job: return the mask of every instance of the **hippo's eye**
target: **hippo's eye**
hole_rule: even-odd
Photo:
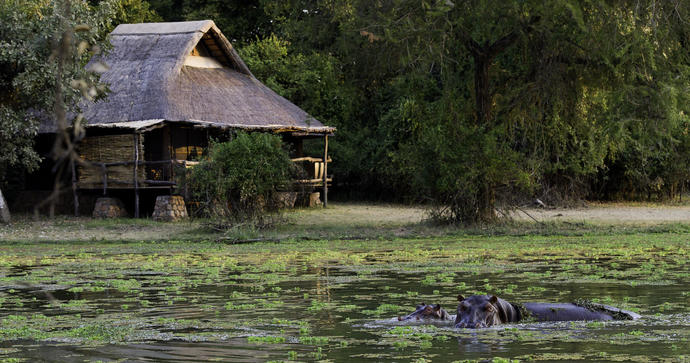
[[[491,304],[487,304],[485,307],[485,311],[490,312],[494,310],[493,306]]]

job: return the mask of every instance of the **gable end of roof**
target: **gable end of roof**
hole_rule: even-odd
[[[207,32],[211,27],[215,27],[215,23],[211,20],[203,20],[201,21],[177,22],[145,23],[131,24],[121,24],[116,27],[110,35],[112,36],[125,35],[149,35],[154,34],[158,35],[191,33],[196,32]]]

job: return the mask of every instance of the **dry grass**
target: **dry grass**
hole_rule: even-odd
[[[328,227],[341,226],[345,224],[352,226],[373,227],[381,226],[388,227],[412,225],[421,223],[426,217],[424,208],[395,205],[363,204],[335,204],[331,203],[327,209],[320,208],[302,209],[288,213],[287,216],[292,223],[299,226],[315,226]]]
[[[636,224],[649,226],[666,223],[690,223],[690,206],[684,205],[670,205],[639,203],[632,204],[612,203],[596,203],[587,208],[563,209],[532,209],[525,211],[539,221],[550,222],[574,222],[594,224],[604,224],[623,225]],[[520,220],[530,219],[523,212],[517,211],[514,216]]]
[[[134,219],[126,218],[107,220],[101,220],[84,217],[77,217],[59,216],[52,220],[46,219],[34,220],[26,215],[13,215],[13,220],[10,225],[0,229],[0,241],[17,241],[38,242],[61,241],[118,241],[155,240],[172,239],[176,236],[189,230],[198,227],[198,222],[161,223],[146,219]]]
[[[542,223],[536,223],[522,212],[515,212],[515,220],[503,224],[468,227],[438,226],[425,222],[425,212],[423,208],[397,205],[340,203],[331,203],[328,208],[299,209],[285,212],[276,224],[268,228],[258,230],[252,227],[242,226],[225,231],[210,229],[208,220],[192,220],[175,223],[156,222],[149,219],[131,219],[97,220],[85,217],[78,218],[62,216],[53,220],[43,219],[35,222],[30,216],[14,215],[12,224],[0,228],[0,241],[24,243],[28,242],[151,241],[183,240],[188,241],[215,240],[229,241],[259,239],[277,240],[290,239],[389,239],[401,237],[438,237],[446,235],[471,234],[518,234],[557,235],[596,233],[601,234],[690,230],[690,206],[667,206],[600,204],[585,209],[549,210],[530,209],[526,212]]]

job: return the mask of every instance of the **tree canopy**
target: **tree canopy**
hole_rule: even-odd
[[[0,3],[0,181],[7,167],[17,166],[32,169],[38,165],[39,158],[32,145],[37,132],[39,119],[49,117],[54,111],[57,96],[72,111],[77,111],[76,105],[81,96],[94,97],[98,92],[93,86],[97,77],[84,67],[96,50],[108,47],[103,42],[106,36],[118,22],[160,20],[148,8],[148,4],[139,0],[109,0],[94,4],[81,0],[64,1],[56,0],[7,0]],[[79,30],[68,34],[75,37],[69,43],[68,52],[60,70],[57,51],[66,28]],[[68,6],[68,19],[64,14]],[[59,87],[61,95],[55,95]]]
[[[89,36],[98,40],[120,22],[164,21],[212,19],[223,30],[258,78],[320,120],[339,129],[332,146],[333,168],[343,192],[359,190],[367,197],[429,202],[439,218],[459,223],[494,219],[496,210],[537,197],[551,204],[581,199],[658,198],[679,196],[688,180],[690,140],[688,136],[690,97],[690,4],[686,1],[625,0],[621,1],[591,0],[458,1],[440,0],[290,0],[284,1],[138,0],[74,1],[75,19],[95,26]],[[52,10],[54,1],[13,0],[2,3],[0,29],[3,92],[0,96],[2,130],[3,146],[19,151],[1,154],[5,162],[36,161],[29,147],[15,148],[6,145],[28,145],[35,129],[23,121],[29,108],[49,108],[51,76],[50,45],[55,29]]]

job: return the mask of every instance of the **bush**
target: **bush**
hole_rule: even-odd
[[[192,169],[187,181],[192,198],[199,203],[201,212],[210,217],[220,217],[234,222],[261,220],[265,212],[276,209],[275,196],[278,191],[287,189],[296,174],[296,169],[287,152],[283,149],[280,137],[265,133],[250,133],[239,132],[232,141],[220,143],[212,143],[208,155],[199,165]]]
[[[518,154],[508,149],[496,132],[487,132],[479,128],[460,124],[440,126],[436,132],[425,131],[421,136],[418,143],[407,145],[401,149],[401,162],[405,162],[412,167],[411,181],[416,189],[429,203],[431,219],[442,223],[469,224],[491,222],[497,217],[495,210],[504,215],[512,196],[523,193],[531,188],[531,181],[523,161]]]

